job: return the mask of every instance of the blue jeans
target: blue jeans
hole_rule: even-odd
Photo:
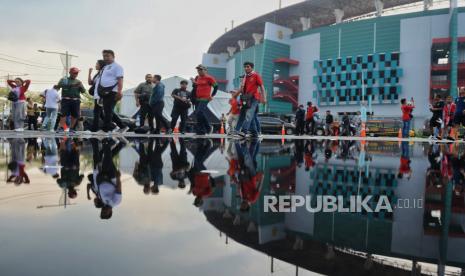
[[[402,133],[402,137],[404,138],[408,138],[409,136],[411,120],[407,120],[409,121],[403,121]]]
[[[196,133],[202,135],[207,133],[210,131],[211,127],[207,117],[208,101],[200,101],[197,103],[196,110],[195,108],[197,122],[196,127]]]
[[[249,132],[253,134],[257,134],[258,129],[256,128],[259,127],[259,126],[257,114],[258,106],[258,101],[252,98],[251,107],[244,111],[241,111],[241,117],[240,115],[239,121],[236,127],[236,131],[241,131],[245,133]]]
[[[46,115],[43,121],[42,125],[42,129],[47,129],[45,130],[53,131],[54,130],[57,118],[57,109],[55,108],[46,108]]]

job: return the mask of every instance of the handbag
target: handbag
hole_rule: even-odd
[[[10,91],[7,97],[8,100],[14,102],[18,101],[18,96],[14,91]]]
[[[242,107],[247,108],[251,108],[252,104],[252,100],[254,96],[253,94],[241,94],[240,99]]]

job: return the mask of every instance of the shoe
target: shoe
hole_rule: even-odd
[[[24,130],[24,128],[18,128],[14,130],[17,132],[23,132]]]
[[[63,133],[64,131],[64,129],[60,127],[56,130],[56,133]]]
[[[185,132],[183,131],[180,133],[183,135],[185,135]]]
[[[166,129],[166,134],[169,135],[173,133],[172,129],[168,129],[167,131]]]
[[[231,137],[237,135],[237,131],[234,130],[229,132],[228,131],[227,136],[229,136]]]
[[[127,126],[122,129],[119,129],[119,133],[123,134],[129,131],[131,129]]]
[[[239,138],[246,138],[246,134],[242,132],[236,132],[238,133],[234,134],[234,137]]]

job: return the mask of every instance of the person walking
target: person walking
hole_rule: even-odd
[[[455,107],[456,105],[453,122],[454,127],[453,127],[456,138],[458,138],[458,132],[460,125],[464,126],[465,124],[465,87],[461,87],[459,90],[458,96],[455,100]]]
[[[195,100],[196,101],[195,112],[197,122],[196,127],[196,135],[204,135],[208,133],[211,133],[213,129],[209,122],[207,114],[208,104],[213,98],[216,94],[218,89],[218,85],[214,77],[207,74],[207,68],[203,65],[198,65],[196,68],[199,75],[193,80]]]
[[[241,100],[242,102],[241,115],[244,119],[243,124],[239,123],[236,127],[237,136],[244,138],[245,137],[250,137],[254,138],[259,137],[260,132],[258,118],[258,106],[260,102],[266,104],[266,93],[262,78],[258,73],[254,71],[254,64],[248,61],[243,64],[245,73],[241,87]]]
[[[305,110],[303,105],[299,105],[298,109],[297,109],[295,117],[296,125],[296,133],[298,136],[306,134],[305,133]]]
[[[443,114],[443,110],[445,105],[444,102],[439,94],[436,94],[433,99],[433,101],[431,105],[430,106],[430,111],[432,112],[432,116],[429,123],[431,136],[430,134],[430,139],[441,139],[442,137],[442,132]]]
[[[65,122],[67,117],[70,116],[71,120],[69,127],[69,131],[73,132],[76,125],[77,121],[80,116],[80,94],[85,92],[85,89],[81,81],[77,79],[77,77],[80,71],[77,67],[72,67],[69,71],[70,76],[61,79],[57,85],[57,88],[62,90],[61,113],[60,125],[59,132],[64,131]]]
[[[58,104],[61,100],[61,97],[57,91],[58,87],[57,85],[54,85],[53,88],[45,90],[41,95],[45,100],[44,106],[46,111],[46,114],[44,119],[42,123],[41,130],[43,130],[54,131],[54,130],[56,123],[58,111]]]
[[[240,93],[240,91],[231,91],[231,98],[229,101],[230,107],[231,105],[230,109],[227,114],[228,117],[227,122],[227,133],[233,132],[235,129],[239,120],[240,112],[240,105],[238,99],[238,97]]]
[[[456,106],[454,102],[453,101],[452,96],[448,95],[446,99],[446,103],[443,110],[443,125],[444,129],[443,130],[443,135],[447,137],[446,138],[450,140],[454,140],[454,139],[451,134],[451,131],[453,127],[454,116],[456,108]]]
[[[37,120],[40,115],[40,111],[38,106],[37,103],[34,103],[31,98],[27,98],[27,114],[28,126],[28,130],[37,130]]]
[[[10,87],[15,96],[15,100],[13,101],[11,110],[13,125],[15,131],[24,131],[24,122],[26,117],[25,114],[25,101],[26,99],[25,94],[27,91],[31,82],[30,80],[23,80],[20,78],[15,78],[15,80],[7,80],[7,83]]]
[[[190,100],[191,96],[191,92],[187,90],[188,83],[185,79],[180,82],[180,87],[173,90],[171,95],[174,99],[173,109],[171,115],[171,129],[175,129],[179,116],[181,119],[179,130],[183,135],[185,132],[186,124],[188,115],[188,111],[192,104]]]
[[[161,128],[164,127],[167,135],[172,133],[169,122],[163,117],[164,101],[165,87],[161,80],[162,79],[160,75],[154,75],[153,80],[154,86],[152,94],[149,100],[149,102],[151,109],[152,115],[155,119],[156,125],[155,129],[151,129],[151,134],[161,134]]]
[[[313,102],[309,102],[307,103],[306,122],[306,131],[308,135],[313,135],[315,126],[314,115],[317,111],[318,113],[318,108],[311,103]]]
[[[93,68],[89,68],[88,75],[88,83],[91,87],[89,89],[89,94],[93,96],[94,102],[93,116],[94,115],[91,131],[96,132],[99,130],[99,122],[101,117],[103,117],[103,107],[102,100],[99,95],[98,88],[101,76],[102,70],[104,68],[105,64],[104,60],[98,60],[95,65],[95,70],[98,72],[92,77]]]
[[[333,115],[332,115],[330,110],[328,110],[326,111],[325,126],[325,131],[327,136],[332,136],[333,134],[333,127],[334,119]]]
[[[105,66],[102,71],[99,81],[98,90],[99,97],[102,98],[104,122],[102,130],[105,132],[116,131],[112,123],[113,120],[119,128],[119,131],[124,134],[128,129],[114,111],[115,104],[122,98],[124,71],[122,66],[115,62],[115,54],[113,50],[103,50],[102,53]]]
[[[402,120],[403,122],[402,133],[402,137],[404,138],[408,138],[409,136],[411,121],[413,117],[412,113],[415,107],[413,98],[411,98],[411,102],[407,102],[407,101],[404,97],[401,101]]]
[[[153,117],[151,109],[149,102],[150,97],[151,97],[154,86],[153,82],[153,78],[151,74],[145,74],[145,82],[139,84],[134,91],[136,103],[137,106],[139,106],[139,119],[140,121],[139,126],[144,128],[146,118],[148,119],[148,123],[151,130],[155,129],[154,128],[153,121]]]

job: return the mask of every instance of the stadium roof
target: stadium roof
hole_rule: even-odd
[[[224,53],[229,46],[237,47],[237,40],[246,40],[247,47],[253,45],[254,41],[252,37],[252,33],[263,33],[266,21],[290,28],[295,32],[302,32],[302,26],[300,22],[300,17],[310,17],[312,29],[313,28],[329,25],[335,23],[335,17],[333,13],[335,9],[340,9],[344,11],[344,18],[351,18],[375,12],[376,10],[374,0],[309,0],[289,6],[261,16],[240,25],[227,32],[213,42],[209,48],[208,53]],[[384,0],[384,9],[419,2],[418,0]]]

